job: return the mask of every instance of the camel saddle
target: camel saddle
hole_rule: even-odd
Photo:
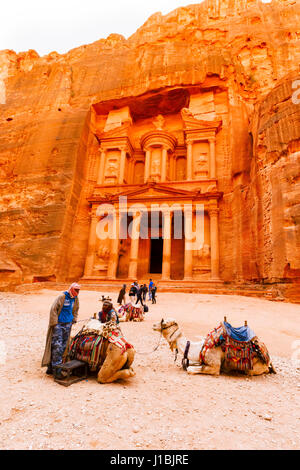
[[[200,363],[205,363],[205,355],[209,349],[220,346],[225,354],[225,367],[236,370],[242,371],[253,370],[253,359],[256,355],[265,363],[269,365],[270,361],[269,353],[264,343],[260,342],[254,332],[247,326],[236,328],[232,327],[228,322],[222,322],[218,327],[213,329],[206,337],[203,346],[201,350],[199,359]]]

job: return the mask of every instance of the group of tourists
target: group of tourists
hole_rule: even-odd
[[[130,302],[137,305],[139,301],[143,307],[146,301],[147,293],[149,294],[148,299],[150,301],[152,300],[152,304],[156,303],[156,294],[157,288],[151,278],[149,281],[149,287],[145,284],[140,284],[135,280],[131,285],[129,291]],[[126,285],[124,284],[121,289],[119,293],[118,300],[117,299],[118,304],[122,305],[123,303],[126,304]]]
[[[56,378],[60,379],[64,377],[60,367],[63,362],[63,356],[67,346],[70,336],[72,325],[77,322],[79,307],[79,299],[80,285],[76,283],[72,283],[68,290],[64,292],[56,298],[50,309],[50,315],[45,348],[42,363],[42,367],[48,367],[46,372],[49,376],[53,374]],[[98,320],[102,323],[113,321],[118,325],[119,319],[111,301],[106,299],[103,303],[102,309],[98,314]]]

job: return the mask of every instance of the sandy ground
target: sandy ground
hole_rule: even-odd
[[[121,328],[127,340],[134,345],[137,351],[134,364],[136,376],[129,381],[103,385],[98,384],[94,377],[66,388],[54,382],[40,366],[48,323],[49,307],[59,292],[44,290],[24,295],[0,293],[0,323],[1,327],[0,358],[0,449],[167,449],[172,450],[215,449],[296,449],[300,447],[300,408],[299,403],[300,381],[300,305],[272,302],[255,298],[193,294],[159,294],[156,305],[151,305],[143,323],[122,323]],[[242,375],[190,376],[180,368],[181,356],[174,364],[174,357],[165,341],[161,342],[157,351],[152,352],[159,342],[159,333],[152,331],[152,323],[167,317],[176,318],[188,339],[197,340],[199,336],[205,335],[223,319],[224,314],[233,326],[242,326],[245,320],[268,347],[279,374],[248,378]],[[81,307],[78,320],[88,319],[99,309],[100,293],[83,290],[80,294]],[[82,322],[72,327],[75,334],[82,326]],[[117,297],[116,293],[111,293],[113,300]]]

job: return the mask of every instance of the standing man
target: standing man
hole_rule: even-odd
[[[152,290],[152,304],[156,304],[156,294],[157,288],[153,283]]]
[[[151,278],[149,281],[149,296],[148,300],[150,301],[152,297],[152,287],[154,284]]]
[[[147,285],[145,283],[142,288],[143,296],[142,294],[143,300],[145,303],[146,301],[146,295],[148,291]]]
[[[142,297],[143,293],[143,285],[140,285],[137,290],[137,296],[136,305],[140,300],[142,307],[143,305],[143,301]]]
[[[65,350],[68,342],[71,330],[72,324],[76,323],[79,307],[79,301],[78,296],[80,289],[80,285],[76,283],[72,283],[68,290],[59,295],[52,305],[50,312],[49,324],[47,333],[46,344],[42,362],[42,367],[48,367],[46,373],[49,375],[54,373],[56,378],[62,378],[61,370],[58,366],[62,364],[63,356]]]
[[[119,295],[117,301],[118,304],[121,305],[124,303],[125,306],[126,302],[126,286],[125,283],[119,293]]]
[[[131,302],[131,303],[135,303],[135,297],[137,293],[137,288],[135,284],[136,283],[133,283],[130,288],[129,295]]]

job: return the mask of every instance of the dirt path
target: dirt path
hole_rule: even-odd
[[[127,340],[135,345],[137,352],[134,364],[136,375],[131,381],[102,385],[91,379],[66,388],[55,383],[40,367],[48,322],[49,309],[58,292],[44,290],[36,293],[20,294],[0,294],[0,323],[1,327],[0,362],[0,449],[192,449],[299,449],[300,421],[300,367],[294,359],[300,359],[300,343],[295,343],[300,337],[300,305],[276,303],[254,298],[192,294],[159,294],[156,306],[151,304],[144,323],[122,323],[121,327]],[[224,315],[235,326],[240,326],[247,319],[249,325],[268,347],[278,371],[277,375],[248,378],[241,376],[190,376],[180,368],[180,359],[174,365],[174,358],[167,344],[162,341],[156,353],[148,354],[158,344],[159,334],[152,331],[152,324],[164,317],[175,317],[189,339],[196,340],[198,336],[205,335],[223,319]],[[99,309],[100,293],[81,291],[79,320],[88,318]],[[73,327],[73,333],[80,329],[82,323]],[[111,293],[114,302],[118,295]]]

